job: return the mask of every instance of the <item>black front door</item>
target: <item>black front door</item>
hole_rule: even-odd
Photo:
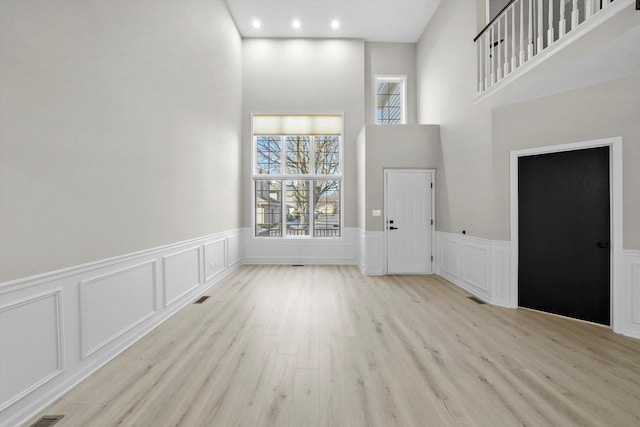
[[[610,324],[610,218],[609,147],[601,147],[589,149],[519,157],[519,237],[518,299],[520,306],[608,325]]]

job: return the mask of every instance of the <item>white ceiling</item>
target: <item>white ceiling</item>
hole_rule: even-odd
[[[416,42],[419,38],[441,0],[226,0],[240,33],[244,37],[307,38],[354,38],[380,42]],[[340,22],[340,27],[336,31],[329,25],[335,18]],[[297,18],[301,23],[301,28],[295,30],[290,23]],[[252,22],[255,18],[261,22],[261,28],[253,29]]]

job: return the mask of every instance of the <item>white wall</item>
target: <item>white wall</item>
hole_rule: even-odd
[[[315,263],[352,264],[356,262],[357,251],[354,227],[357,222],[356,181],[356,138],[364,122],[364,42],[357,40],[255,39],[244,39],[243,44],[243,109],[242,152],[243,178],[242,195],[243,199],[244,257],[246,263]],[[298,239],[285,241],[281,239],[255,238],[252,231],[252,160],[251,115],[256,112],[269,113],[344,113],[343,156],[343,228],[341,237],[334,239]]]
[[[618,36],[632,37],[640,27],[640,17],[631,5],[543,63],[480,102],[476,102],[476,52],[473,44],[474,26],[477,22],[475,0],[442,2],[418,43],[418,99],[419,123],[440,123],[443,164],[438,182],[438,273],[492,303],[516,307],[517,272],[510,267],[513,254],[510,245],[510,189],[509,160],[511,151],[622,136],[623,166],[623,199],[624,250],[622,254],[614,254],[614,327],[617,332],[640,337],[640,290],[637,279],[638,251],[640,247],[640,194],[637,190],[640,178],[636,165],[640,163],[640,128],[637,112],[640,107],[640,77],[638,73],[612,79],[608,69],[615,61],[598,64],[610,81],[594,84],[584,76],[594,70],[573,69],[574,65],[608,43],[619,41]],[[582,82],[580,88],[557,85],[562,79]],[[548,82],[555,86],[550,95]],[[460,234],[464,228],[466,236]]]
[[[509,237],[509,153],[513,150],[562,144],[618,136],[622,136],[623,152],[623,195],[624,249],[640,250],[640,193],[637,188],[640,183],[640,126],[638,115],[640,108],[640,74],[613,81],[494,109],[493,116],[494,154],[494,168],[496,188],[496,215],[500,225],[499,236]]]
[[[406,91],[407,95],[406,102],[406,124],[417,124],[417,108],[416,99],[417,95],[416,84],[416,43],[394,43],[366,42],[365,47],[365,114],[366,124],[376,124],[375,75],[401,75],[406,76]]]
[[[441,165],[441,151],[439,127],[435,125],[366,125],[362,133],[361,142],[358,146],[358,156],[364,156],[365,174],[358,186],[358,191],[365,194],[364,212],[365,224],[365,229],[369,231],[384,231],[384,169],[436,169],[436,182],[439,176],[439,169]],[[372,210],[382,210],[383,216],[372,216]]]
[[[384,169],[435,169],[437,182],[442,161],[439,128],[435,125],[374,125],[365,125],[357,139],[358,175],[358,224],[359,230],[358,263],[365,274],[374,275],[385,274],[384,234]],[[373,216],[372,210],[381,210],[381,216]],[[436,191],[436,206],[438,196]]]
[[[252,223],[252,161],[251,114],[256,112],[279,113],[322,113],[331,112],[344,113],[344,160],[343,164],[344,176],[343,186],[344,200],[343,210],[345,227],[355,227],[356,220],[356,139],[364,121],[364,42],[357,40],[252,39],[244,39],[243,44],[243,102],[242,109],[243,125],[242,129],[243,151],[242,155],[243,175],[243,226],[249,229]],[[307,245],[316,245],[311,239]]]
[[[493,202],[491,127],[491,109],[482,105],[474,105],[472,101],[476,95],[476,49],[473,42],[476,26],[476,1],[472,0],[442,1],[417,45],[418,124],[440,124],[443,164],[438,175],[437,190],[439,195],[437,204],[438,230],[453,233],[461,233],[464,229],[469,235],[490,239],[496,237]]]
[[[638,121],[634,115],[639,103],[637,74],[597,84],[589,84],[583,75],[594,71],[569,68],[602,46],[640,26],[640,17],[631,6],[601,25],[561,52],[483,101],[476,104],[476,55],[474,43],[477,0],[442,2],[418,43],[418,99],[419,123],[440,123],[444,162],[439,182],[438,230],[458,234],[464,229],[471,236],[502,241],[509,241],[509,152],[513,150],[583,141],[623,135],[624,153],[624,193],[625,249],[640,249],[640,225],[635,220],[640,212],[640,200],[633,188],[640,178],[631,164],[637,164]],[[563,91],[556,81],[564,77],[568,81],[582,81],[583,88]],[[556,95],[550,95],[546,82],[554,82]],[[513,100],[524,96],[531,100],[514,104]],[[602,60],[602,75],[609,75],[606,65]],[[572,69],[571,73],[564,75],[564,69]],[[536,87],[542,93],[536,96]]]
[[[151,3],[145,0],[107,1],[0,1],[0,427],[19,425],[206,290],[241,263],[240,202],[241,40],[224,1],[172,0]]]
[[[2,0],[0,10],[0,282],[238,228],[240,223],[240,166],[241,40],[224,1],[174,0],[150,3],[140,0],[122,2],[49,0],[20,1]]]
[[[249,227],[252,223],[251,170],[252,160],[251,117],[252,112],[316,113],[344,112],[344,219],[346,227],[354,227],[356,223],[356,138],[364,123],[364,42],[355,40],[255,39],[244,39],[243,44],[243,127],[242,136],[243,152],[242,156],[243,172],[243,227]]]

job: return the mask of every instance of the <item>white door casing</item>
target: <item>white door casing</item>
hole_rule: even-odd
[[[434,211],[434,192],[435,170],[385,170],[385,186],[384,191],[385,213],[386,274],[431,274],[433,262]]]

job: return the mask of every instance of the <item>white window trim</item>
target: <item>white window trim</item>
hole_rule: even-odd
[[[373,115],[375,123],[379,125],[384,125],[379,123],[378,124],[377,109],[378,106],[377,101],[377,85],[379,81],[398,82],[402,82],[401,95],[401,119],[400,124],[406,124],[407,111],[407,75],[375,75],[373,85]]]
[[[344,190],[345,186],[344,171],[344,113],[279,113],[253,112],[251,115],[252,163],[251,172],[251,189],[252,197],[251,213],[252,235],[253,239],[266,240],[281,240],[285,239],[304,240],[324,240],[328,239],[339,240],[344,239],[345,226],[344,219]],[[305,175],[301,174],[257,174],[257,161],[256,157],[257,141],[257,137],[254,133],[253,126],[253,115],[267,115],[269,114],[278,115],[299,115],[303,114],[314,115],[338,115],[342,116],[342,126],[341,133],[339,137],[339,174],[333,175],[309,174]],[[282,235],[278,237],[266,237],[256,236],[256,180],[304,180],[308,181],[321,180],[331,180],[340,181],[340,235],[335,237],[331,236],[313,236],[314,229],[312,220],[308,236],[288,236],[283,228]],[[315,169],[315,148],[314,144],[310,144],[310,157],[313,161],[314,171]],[[281,172],[285,170],[285,161],[284,156],[281,156]],[[314,207],[312,202],[309,211],[313,212]],[[283,153],[284,151],[284,138],[287,136],[283,136]],[[282,185],[283,197],[285,189]]]

